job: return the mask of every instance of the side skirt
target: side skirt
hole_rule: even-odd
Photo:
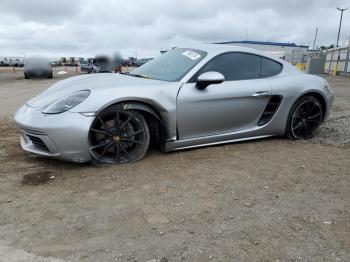
[[[163,151],[166,152],[188,149],[202,147],[224,144],[236,142],[240,142],[244,141],[260,139],[269,137],[278,136],[274,134],[270,135],[272,134],[268,135],[264,135],[248,137],[231,139],[218,141],[210,142],[205,142],[205,140],[209,141],[212,140],[211,137],[196,138],[192,139],[180,140],[169,142],[164,144]]]

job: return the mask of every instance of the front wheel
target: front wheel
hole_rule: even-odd
[[[150,135],[147,123],[143,116],[139,112],[131,110],[125,110],[118,106],[113,106],[99,113],[91,125],[89,132],[89,150],[95,162],[99,163],[118,164],[120,163],[135,162],[143,158],[148,148],[150,140]]]
[[[293,106],[289,114],[287,123],[286,132],[286,136],[291,139],[298,140],[304,140],[312,138],[315,134],[317,130],[322,122],[323,118],[322,106],[318,99],[312,96],[304,96],[297,100]]]

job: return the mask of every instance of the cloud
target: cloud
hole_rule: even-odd
[[[326,45],[335,44],[339,21],[339,11],[336,10],[336,6],[346,7],[347,0],[299,0],[289,1],[271,0],[259,1],[247,0],[243,1],[225,0],[150,0],[146,1],[140,0],[121,1],[111,0],[73,0],[48,1],[44,0],[20,0],[14,1],[0,0],[0,55],[27,53],[29,54],[42,53],[54,56],[86,56],[104,52],[121,51],[124,56],[132,56],[136,53],[140,56],[154,56],[158,54],[159,50],[176,46],[192,45],[198,42],[211,42],[237,40],[244,40],[247,34],[249,40],[293,42],[300,44],[312,45],[315,28],[319,26],[318,45]],[[345,42],[347,36],[350,36],[350,11],[344,13],[341,41]]]
[[[82,8],[82,1],[78,0],[71,1],[71,0],[50,1],[44,0],[17,0],[15,1],[1,0],[1,6],[0,13],[9,15],[13,15],[19,18],[23,22],[35,22],[51,24],[56,24],[75,16]]]

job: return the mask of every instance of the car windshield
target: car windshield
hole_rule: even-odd
[[[190,70],[204,58],[208,54],[205,52],[200,50],[184,48],[177,48],[171,50],[166,53],[161,55],[138,68],[134,70],[130,73],[131,76],[147,78],[160,80],[172,82],[178,81]]]

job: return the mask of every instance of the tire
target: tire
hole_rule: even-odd
[[[28,75],[25,73],[24,74],[25,79],[29,79]]]
[[[142,159],[146,154],[150,141],[150,135],[149,128],[145,119],[140,112],[132,110],[125,110],[118,106],[113,106],[108,108],[97,115],[92,124],[89,131],[89,147],[90,153],[93,159],[93,163],[102,164],[119,164],[123,163],[136,162]]]
[[[292,140],[305,140],[310,139],[314,136],[323,120],[323,111],[322,106],[319,100],[313,96],[307,95],[300,98],[295,102],[290,111],[288,118],[286,129],[286,137]]]
[[[53,74],[52,71],[48,77],[50,79],[54,78],[53,77]]]

